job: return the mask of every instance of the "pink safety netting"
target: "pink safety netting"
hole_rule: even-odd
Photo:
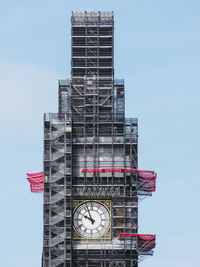
[[[138,250],[141,252],[147,252],[153,249],[154,247],[155,249],[156,241],[156,235],[150,235],[134,234],[126,234],[122,233],[124,234],[120,234],[119,238],[133,237],[137,237],[138,239]]]
[[[33,173],[27,173],[27,179],[30,183],[30,186],[31,192],[41,192],[43,191],[43,187],[44,181],[43,182],[44,174],[42,170],[41,172]]]
[[[148,177],[146,173],[145,173],[144,177],[142,172],[139,172],[138,175],[138,189],[139,191],[148,192],[154,192],[156,188],[156,182],[157,174],[155,173],[149,175]]]

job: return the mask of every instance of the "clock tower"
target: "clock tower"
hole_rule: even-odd
[[[59,80],[59,113],[48,113],[44,115],[44,230],[43,267],[70,267],[74,266],[81,267],[138,266],[139,242],[146,242],[144,236],[138,234],[138,193],[143,191],[146,196],[150,191],[147,182],[151,181],[151,186],[155,179],[155,172],[147,172],[143,173],[137,169],[137,140],[138,136],[137,127],[137,119],[131,118],[125,118],[124,87],[124,80],[114,78],[114,21],[112,12],[73,12],[71,19],[72,28],[71,49],[71,79]],[[149,240],[155,240],[155,236],[148,236]],[[148,253],[153,247],[145,249]]]

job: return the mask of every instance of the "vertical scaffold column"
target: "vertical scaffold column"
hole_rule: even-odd
[[[43,267],[66,266],[72,266],[72,213],[71,215],[72,207],[72,127],[71,114],[66,114],[59,113],[55,114],[45,114],[44,119],[44,240],[43,263]]]

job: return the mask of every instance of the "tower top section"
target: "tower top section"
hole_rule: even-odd
[[[92,78],[96,77],[100,78],[98,79],[105,78],[113,79],[114,75],[114,63],[113,59],[114,49],[114,19],[113,12],[72,12],[71,22],[72,26],[72,49],[71,74],[72,80],[79,78]]]
[[[88,24],[93,25],[91,24],[97,25],[95,24],[106,25],[113,25],[114,21],[114,17],[113,12],[93,12],[95,11],[88,12],[84,11],[86,12],[72,12],[72,18],[71,16],[72,25],[84,25]]]

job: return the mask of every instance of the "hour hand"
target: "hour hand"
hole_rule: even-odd
[[[89,219],[92,223],[93,225],[95,221],[95,220],[91,218],[90,218],[86,215],[84,215],[84,218]]]

